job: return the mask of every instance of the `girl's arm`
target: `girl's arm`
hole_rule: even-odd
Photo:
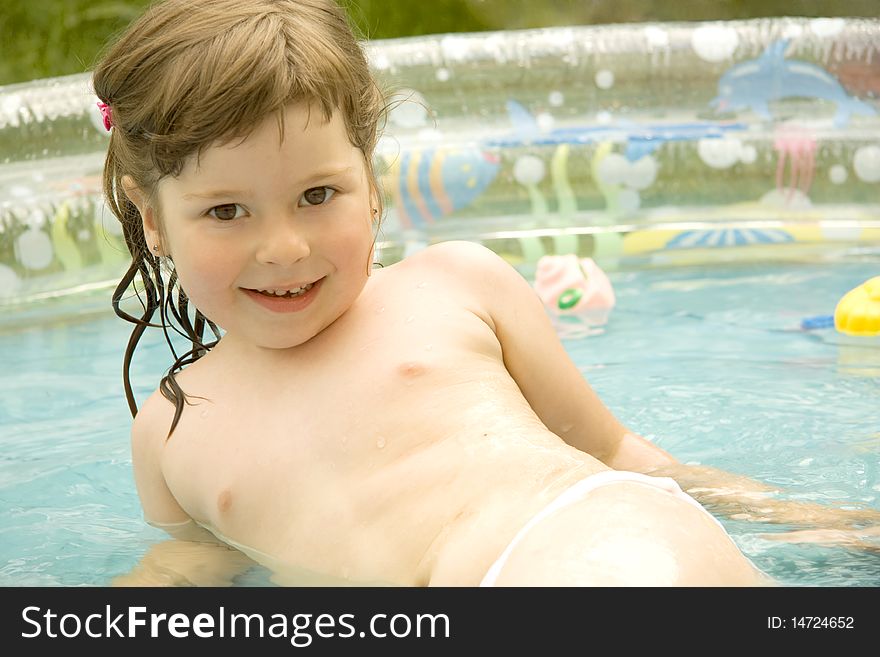
[[[254,563],[241,552],[217,541],[209,542],[200,542],[172,539],[152,545],[136,566],[130,572],[115,578],[112,582],[113,586],[127,587],[142,586],[172,587],[183,586],[199,586],[214,587],[231,585],[234,577],[248,569]]]
[[[539,298],[525,279],[501,258],[486,248],[472,243],[451,242],[442,244],[449,252],[437,257],[449,257],[447,264],[466,278],[471,290],[475,285],[479,297],[490,317],[502,348],[505,365],[534,411],[546,426],[569,444],[593,456],[612,468],[674,478],[685,491],[713,510],[733,518],[824,527],[844,527],[861,524],[880,524],[880,511],[841,509],[829,506],[775,499],[776,489],[749,478],[706,466],[681,465],[673,456],[625,427],[601,401],[565,351]]]
[[[167,485],[161,467],[161,459],[166,440],[165,434],[169,421],[165,400],[155,392],[143,405],[133,423],[131,444],[135,483],[147,522],[166,531],[174,539],[153,544],[132,571],[113,580],[113,586],[228,586],[234,578],[255,563],[239,551],[220,542],[209,532],[198,525],[179,505]]]

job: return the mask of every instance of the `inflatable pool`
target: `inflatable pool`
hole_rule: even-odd
[[[744,22],[586,27],[404,39],[367,44],[375,72],[395,91],[393,109],[377,157],[388,202],[378,245],[385,264],[434,242],[450,239],[476,240],[506,257],[524,276],[545,281],[535,291],[557,305],[554,322],[573,362],[619,419],[686,463],[710,465],[780,487],[784,498],[852,508],[878,508],[880,439],[876,419],[880,337],[841,335],[832,328],[838,299],[847,319],[863,318],[867,299],[880,295],[880,20],[779,19]],[[4,436],[3,502],[0,506],[0,584],[20,586],[105,586],[132,567],[165,533],[144,523],[130,459],[131,416],[123,398],[119,370],[132,327],[112,313],[109,295],[129,263],[117,222],[101,201],[100,174],[108,137],[86,74],[0,88],[0,363],[0,435]],[[876,546],[792,544],[777,540],[787,526],[721,518],[746,556],[785,586],[880,587]],[[130,367],[134,397],[145,400],[171,364],[165,333],[147,330]],[[256,568],[235,583],[244,586],[269,586],[269,572]],[[587,324],[577,306],[597,299],[598,322]],[[190,346],[171,333],[182,352]]]
[[[387,264],[433,242],[455,239],[478,240],[514,263],[532,263],[545,254],[576,254],[612,268],[628,263],[675,264],[724,260],[805,258],[832,245],[876,250],[880,240],[880,19],[788,19],[733,22],[619,25],[435,36],[368,42],[373,70],[394,93],[388,124],[377,153],[388,203],[379,239],[380,259]],[[101,200],[100,175],[107,138],[87,74],[0,87],[0,324],[30,322],[45,315],[109,303],[107,290],[117,282],[128,260],[118,224]]]

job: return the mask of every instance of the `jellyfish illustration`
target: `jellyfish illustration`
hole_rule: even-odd
[[[775,129],[774,148],[778,155],[776,174],[776,186],[779,191],[787,189],[786,197],[787,201],[791,199],[795,190],[799,190],[807,197],[815,174],[817,142],[814,134],[807,128],[793,124],[782,124]],[[789,171],[789,182],[786,188],[784,184],[785,172],[787,164]]]

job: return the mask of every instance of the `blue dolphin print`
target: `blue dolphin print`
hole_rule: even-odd
[[[820,67],[803,61],[785,59],[785,52],[789,43],[788,39],[772,42],[760,57],[736,64],[722,75],[718,83],[718,95],[709,104],[719,111],[751,109],[754,113],[767,120],[773,119],[768,105],[772,101],[787,98],[800,97],[824,99],[836,103],[837,109],[833,122],[836,127],[844,126],[853,114],[872,116],[878,112],[872,106],[847,94],[836,78]]]
[[[513,100],[507,100],[507,109],[513,128],[511,135],[498,139],[489,140],[488,144],[498,147],[528,145],[580,144],[606,142],[626,143],[624,154],[628,161],[634,162],[655,151],[664,143],[674,141],[691,141],[723,137],[726,132],[747,130],[747,125],[743,123],[694,121],[686,123],[644,124],[626,120],[617,121],[612,124],[596,126],[592,125],[563,127],[543,132],[534,117],[520,104]]]

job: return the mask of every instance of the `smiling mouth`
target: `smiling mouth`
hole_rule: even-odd
[[[264,290],[260,289],[251,289],[249,290],[270,298],[293,298],[301,296],[311,289],[315,283],[310,283],[302,287],[287,290],[281,289],[268,289]]]

